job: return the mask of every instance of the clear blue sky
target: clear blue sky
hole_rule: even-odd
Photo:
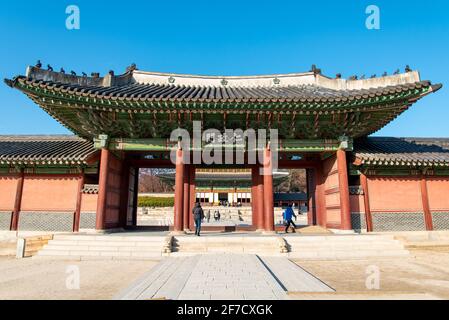
[[[0,13],[0,37],[2,45],[0,52],[0,76],[5,79],[24,73],[26,66],[40,58],[45,65],[49,62],[57,71],[62,66],[67,70],[104,73],[111,69],[121,72],[134,61],[141,70],[168,72],[219,75],[241,75],[308,71],[314,63],[329,77],[341,72],[344,76],[391,72],[408,64],[413,68],[420,70],[422,78],[446,84],[441,91],[424,99],[376,134],[387,136],[449,136],[449,0],[418,1],[349,0],[335,1],[246,1],[242,0],[212,1],[96,1],[74,0],[70,2],[48,0],[44,1],[14,1],[3,4]],[[68,133],[65,129],[23,95],[1,83],[0,88],[0,134],[43,134]],[[81,11],[81,30],[70,31],[65,28],[65,8],[72,3],[78,5]],[[381,9],[381,31],[365,29],[365,8],[372,3]]]

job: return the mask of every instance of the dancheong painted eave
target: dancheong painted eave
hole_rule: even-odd
[[[19,89],[65,127],[82,137],[91,138],[103,134],[119,138],[144,138],[167,137],[173,128],[179,127],[191,128],[192,121],[201,121],[204,128],[279,128],[281,137],[294,139],[323,138],[333,138],[344,135],[355,138],[368,135],[380,129],[410,107],[417,100],[442,88],[441,84],[432,85],[431,81],[422,81],[418,72],[409,70],[405,73],[382,77],[358,80],[354,79],[328,78],[317,71],[305,73],[233,77],[188,75],[142,72],[132,65],[123,75],[115,75],[111,72],[102,78],[97,73],[93,77],[70,75],[34,67],[28,67],[26,75],[5,81],[9,86]]]

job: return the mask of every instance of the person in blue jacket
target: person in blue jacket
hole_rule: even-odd
[[[297,218],[292,207],[290,206],[288,206],[285,210],[283,214],[283,216],[285,227],[285,233],[288,233],[288,229],[292,224],[292,228],[293,232],[295,232],[296,226],[292,219],[294,217],[296,221]]]

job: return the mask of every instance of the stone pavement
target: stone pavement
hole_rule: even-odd
[[[165,259],[127,289],[118,295],[115,299],[132,300],[163,299],[198,300],[277,300],[288,299],[287,291],[292,291],[289,286],[293,288],[295,292],[299,289],[303,292],[333,292],[334,290],[285,258],[279,258],[265,262],[256,255],[246,254],[208,254],[189,257],[175,258],[171,257]],[[285,279],[295,279],[293,282]],[[303,287],[297,283],[304,283]],[[268,265],[272,266],[271,270]],[[284,279],[284,283],[280,280]]]

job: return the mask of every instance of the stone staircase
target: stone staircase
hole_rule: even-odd
[[[184,235],[175,236],[139,235],[117,233],[104,235],[82,235],[56,234],[33,258],[37,259],[52,258],[75,260],[155,260],[160,259],[164,256],[183,257],[205,254],[229,253],[238,254],[254,254],[264,257],[285,257],[295,260],[344,260],[377,258],[410,257],[410,252],[404,248],[404,244],[392,235],[379,234],[375,235],[270,235],[258,235],[254,236],[233,234],[225,235],[207,235],[200,237]]]
[[[55,235],[53,240],[51,240],[32,258],[37,259],[42,259],[49,258],[54,259],[83,260],[154,260],[161,259],[166,250],[168,238],[164,236],[134,236],[130,235],[124,236],[115,235]]]
[[[286,236],[284,237],[288,245],[288,257],[292,259],[305,260],[340,260],[363,259],[376,258],[409,257],[410,253],[405,248],[402,242],[398,240],[392,235],[331,235],[327,236]]]
[[[255,237],[245,236],[214,236],[206,237],[177,236],[173,238],[172,245],[172,251],[171,256],[190,256],[198,254],[214,254],[218,253],[249,254],[256,254],[262,256],[279,256],[286,253],[286,245],[282,237],[274,236],[259,236]]]

